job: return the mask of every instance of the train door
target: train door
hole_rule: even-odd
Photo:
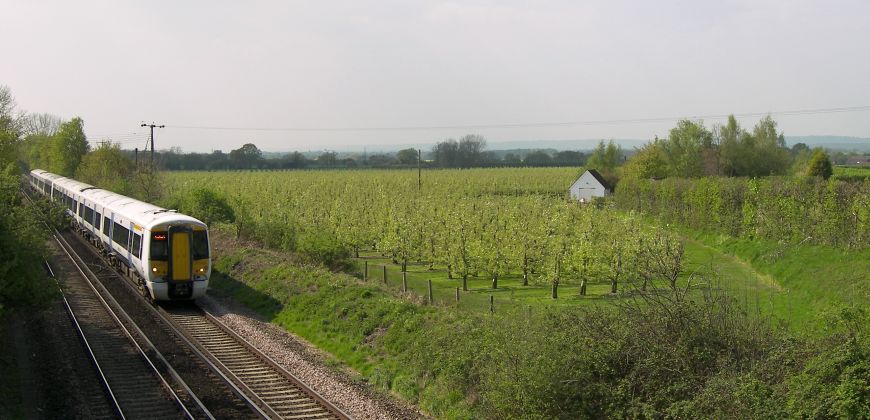
[[[168,231],[169,237],[169,249],[170,259],[169,266],[170,278],[172,279],[169,292],[170,296],[185,297],[192,295],[192,267],[193,261],[191,253],[191,241],[192,231],[189,227],[183,226],[171,226]]]

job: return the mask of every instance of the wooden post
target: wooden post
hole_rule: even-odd
[[[432,279],[428,280],[428,302],[431,306],[433,303],[433,298],[432,283]]]
[[[364,261],[364,277],[363,279],[367,281],[368,279],[368,260]]]
[[[383,267],[383,282],[386,283],[387,283],[387,270],[386,263]]]
[[[457,303],[459,302],[460,298],[460,288],[458,287],[456,287],[455,292],[455,299]]]
[[[492,295],[490,295],[489,304],[489,309],[490,313],[494,313],[494,296]]]
[[[407,274],[406,272],[402,272],[402,289],[403,293],[406,293],[407,291]]]

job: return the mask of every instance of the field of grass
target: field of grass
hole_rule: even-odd
[[[833,169],[833,178],[837,179],[840,178],[854,178],[854,179],[870,177],[870,167],[857,167],[835,166]]]
[[[744,240],[662,225],[649,216],[610,209],[572,206],[555,193],[570,175],[568,170],[436,171],[437,187],[418,193],[408,171],[358,171],[281,173],[279,179],[268,173],[220,173],[219,189],[235,207],[255,202],[243,220],[243,240],[234,239],[238,223],[213,228],[215,267],[211,292],[233,298],[334,356],[334,363],[355,369],[361,379],[406,398],[438,418],[706,417],[836,417],[862,411],[860,371],[870,364],[870,347],[858,332],[868,327],[870,252],[839,247]],[[685,294],[661,290],[639,295],[624,276],[617,295],[611,295],[607,270],[645,255],[665,256],[675,237],[685,246],[678,286],[692,285]],[[534,230],[540,260],[528,286],[523,287],[516,250],[525,245],[518,233]],[[460,289],[458,239],[471,240],[468,292]],[[174,197],[180,203],[205,174],[179,174],[172,180]],[[509,256],[512,262],[500,272],[497,289],[491,289],[492,256]],[[550,296],[555,261],[574,265],[562,276],[556,300]],[[431,255],[418,241],[432,236],[439,239],[434,266],[415,262]],[[407,293],[402,291],[401,254],[408,256]],[[579,296],[580,272],[592,279],[585,296]],[[434,306],[427,303],[427,281],[431,281]],[[448,278],[446,264],[453,264],[455,279]],[[532,189],[521,184],[525,176],[533,178]],[[491,253],[490,244],[499,244],[504,253]],[[627,270],[626,275],[642,275],[642,270]],[[354,248],[359,250],[359,258],[348,258]]]
[[[449,279],[443,266],[430,271],[427,264],[409,263],[406,276],[407,289],[417,300],[424,301],[428,295],[428,281],[432,280],[433,300],[435,304],[488,312],[492,295],[495,311],[506,306],[514,308],[535,307],[543,305],[556,307],[605,302],[613,299],[609,283],[600,281],[588,283],[586,296],[580,296],[578,280],[566,280],[558,287],[558,298],[553,300],[551,283],[534,281],[523,287],[522,275],[516,274],[499,277],[497,290],[492,288],[491,279],[485,276],[470,277],[468,281],[468,291],[461,291],[461,279]],[[685,272],[680,283],[685,285],[686,278],[693,273],[706,281],[713,281],[713,287],[724,289],[730,294],[738,297],[747,304],[767,313],[772,296],[782,292],[782,288],[771,276],[759,273],[745,262],[694,239],[688,239],[684,241],[685,251]],[[401,265],[396,264],[372,251],[364,252],[354,262],[354,271],[358,277],[364,278],[365,267],[368,263],[368,281],[384,283],[384,267],[386,267],[387,279],[386,283],[391,289],[400,290],[402,286]],[[620,284],[620,289],[636,287],[634,285]],[[455,299],[459,288],[459,302]]]
[[[850,373],[861,360],[842,356],[864,351],[864,347],[828,349],[793,337],[751,312],[769,302],[777,304],[781,291],[770,281],[783,274],[761,257],[752,259],[751,251],[764,254],[773,248],[747,248],[742,243],[728,243],[698,235],[686,242],[690,271],[716,270],[734,282],[730,287],[745,291],[735,303],[703,309],[695,319],[668,319],[687,310],[689,314],[701,308],[687,305],[681,311],[619,312],[611,305],[578,305],[579,298],[568,296],[552,302],[544,285],[525,288],[508,279],[505,289],[513,290],[513,305],[497,304],[495,314],[488,314],[487,281],[471,281],[473,291],[463,294],[459,309],[450,306],[454,285],[442,287],[445,303],[427,307],[412,280],[414,295],[400,294],[398,266],[388,266],[388,285],[371,263],[369,280],[301,263],[292,254],[264,249],[253,244],[238,244],[229,233],[214,230],[215,266],[211,292],[231,297],[259,312],[264,318],[304,338],[334,356],[336,365],[346,365],[360,373],[360,379],[417,403],[431,415],[441,418],[549,418],[563,416],[629,416],[638,409],[651,414],[691,417],[704,413],[727,417],[761,416],[784,417],[817,413],[843,413],[823,404],[833,391],[850,393],[861,386]],[[816,290],[822,297],[816,312],[815,301],[799,301],[792,310],[810,318],[839,319],[834,312],[843,296],[832,296],[833,288],[823,287]],[[829,250],[827,256],[836,259],[837,270],[820,272],[798,271],[782,288],[798,287],[820,274],[830,275],[846,267],[855,255],[845,255]],[[819,250],[809,247],[782,254],[782,268]],[[841,330],[828,328],[823,341],[839,347]],[[714,250],[712,246],[732,250],[750,263]],[[732,394],[750,391],[755,396],[751,403]],[[602,302],[605,289],[584,302]],[[721,372],[704,367],[723,363],[729,367]],[[751,266],[771,269],[760,275]],[[417,272],[420,281],[432,273]],[[853,404],[844,405],[847,410],[861,410]],[[752,361],[730,366],[748,356]]]
[[[761,308],[778,319],[786,321],[799,330],[823,333],[825,315],[845,306],[870,306],[870,250],[848,250],[816,245],[794,245],[763,241],[732,238],[724,235],[704,234],[695,232],[694,237],[698,242],[727,253],[748,264],[758,276],[760,285],[765,283],[764,279],[770,279],[776,283],[776,287],[752,296],[745,297],[750,304],[752,299],[756,299]],[[739,291],[735,296],[740,297]]]

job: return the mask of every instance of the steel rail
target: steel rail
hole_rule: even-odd
[[[67,313],[76,330],[78,337],[81,339],[86,351],[100,378],[101,382],[111,401],[114,410],[122,419],[126,418],[118,400],[112,390],[112,388],[101,367],[99,361],[92,348],[69,302],[48,262],[44,260],[44,264],[49,273],[50,277],[53,278],[58,287]]]
[[[99,292],[87,274],[97,280],[97,277],[66,240],[57,230],[43,221],[55,241],[85,281],[105,309],[150,368],[187,417],[191,419],[195,418],[174,389],[155,365],[112,308]],[[149,350],[163,365],[172,377],[176,384],[180,385],[195,404],[210,420],[214,420],[214,417],[146,336],[127,313],[122,310],[121,314],[145,343]],[[98,362],[91,346],[86,337],[77,318],[49,264],[46,260],[46,266],[52,278],[54,278],[63,297],[64,304],[93,361],[118,413],[122,418],[126,418],[120,405],[105,375]],[[122,308],[103,286],[97,282],[108,298],[118,309]],[[22,195],[32,204],[33,200],[25,190]]]
[[[193,419],[193,415],[173,388],[124,324],[85,272],[96,278],[96,276],[72,249],[71,245],[55,231],[54,237],[63,251],[69,258],[112,318],[131,342],[141,356],[188,418]],[[165,363],[166,361],[153,345],[125,312],[121,311],[121,315],[129,322],[139,336],[144,340],[150,351]],[[214,418],[190,389],[177,375],[173,376],[200,408],[210,419]],[[106,290],[103,286],[99,284],[108,299],[118,308],[122,308]],[[165,364],[171,374],[176,372],[167,364]]]
[[[256,356],[288,379],[312,398],[320,403],[330,411],[334,413],[341,419],[350,419],[351,417],[310,387],[304,382],[269,356],[257,348],[247,340],[236,333],[230,328],[210,313],[203,311],[205,318],[217,326],[224,332],[240,343]]]
[[[164,321],[164,323],[172,332],[179,339],[202,360],[206,363],[211,370],[229,387],[231,391],[243,401],[262,418],[270,418],[269,414],[260,408],[256,402],[249,398],[247,394],[234,383],[232,379],[228,377],[192,342],[165,317],[152,305],[143,305],[156,317]],[[123,279],[122,283],[138,296],[142,297],[138,290],[127,277],[113,270],[110,273]],[[101,255],[97,253],[88,245],[87,250],[106,264],[106,259]],[[77,235],[75,239],[82,240]],[[271,418],[276,418],[272,415]]]

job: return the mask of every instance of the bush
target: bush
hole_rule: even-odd
[[[339,269],[348,268],[351,255],[351,251],[336,238],[325,233],[320,232],[306,232],[298,236],[296,243],[296,251],[313,261],[334,269]]]
[[[224,196],[213,190],[206,188],[200,188],[193,191],[185,203],[185,212],[203,221],[206,225],[210,226],[216,222],[230,223],[235,221],[235,215],[232,208]]]
[[[47,252],[45,245],[46,233],[38,218],[36,209],[24,206],[23,199],[19,191],[20,179],[18,175],[9,175],[0,173],[0,239],[0,316],[8,308],[25,307],[45,304],[56,292],[56,286],[46,275],[42,268],[43,259]]]

